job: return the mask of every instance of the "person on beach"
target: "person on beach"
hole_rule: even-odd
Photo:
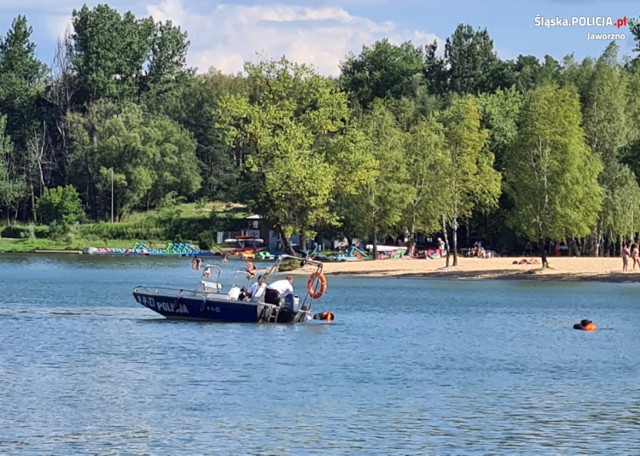
[[[631,254],[628,243],[624,243],[622,250],[623,268],[623,272],[627,272],[628,268],[629,258]]]
[[[437,239],[438,243],[438,248],[439,252],[438,252],[440,256],[444,256],[446,252],[446,248],[445,243],[442,239],[443,238],[438,237]]]
[[[638,243],[634,243],[632,246],[631,253],[631,257],[633,264],[633,270],[637,269],[636,268],[636,263],[640,268],[640,248]]]

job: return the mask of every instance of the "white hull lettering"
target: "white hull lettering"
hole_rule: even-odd
[[[157,310],[159,312],[182,314],[189,314],[188,309],[186,305],[181,303],[176,304],[175,302],[157,301],[152,297],[141,295],[136,296],[136,300],[141,304],[151,309]]]

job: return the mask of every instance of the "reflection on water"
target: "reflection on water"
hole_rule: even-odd
[[[440,281],[410,278],[404,279],[330,277],[328,294],[316,304],[316,310],[332,310],[338,319],[333,323],[287,326],[169,322],[135,303],[130,292],[138,284],[189,286],[198,278],[188,258],[113,258],[82,256],[57,257],[0,255],[0,339],[3,345],[0,354],[0,446],[6,454],[582,454],[640,454],[640,392],[636,386],[640,372],[639,285],[631,284]],[[570,329],[581,318],[593,319],[600,329],[592,334]],[[233,276],[234,263],[224,266],[227,279]]]

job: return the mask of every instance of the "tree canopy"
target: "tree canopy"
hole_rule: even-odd
[[[216,70],[214,60],[207,73],[199,74],[187,66],[188,34],[170,21],[161,22],[100,4],[72,10],[73,31],[61,36],[51,65],[38,61],[28,19],[20,14],[0,39],[0,212],[7,223],[40,223],[54,219],[43,207],[61,189],[79,196],[87,221],[108,220],[113,206],[116,219],[126,220],[131,212],[161,207],[168,201],[236,201],[264,217],[286,242],[296,233],[304,240],[317,236],[343,236],[373,243],[406,241],[412,246],[428,247],[433,235],[452,239],[455,265],[458,247],[481,239],[506,252],[529,240],[540,243],[566,241],[583,254],[615,254],[622,242],[638,236],[636,207],[640,207],[640,134],[635,126],[640,122],[640,65],[636,54],[621,57],[614,42],[601,55],[577,60],[574,55],[501,59],[488,30],[461,23],[443,43],[395,43],[391,37],[364,45],[360,53],[344,56],[338,78],[321,76],[313,67],[282,59],[260,59],[246,65],[243,73],[228,75]],[[633,19],[630,29],[637,41],[638,22]]]

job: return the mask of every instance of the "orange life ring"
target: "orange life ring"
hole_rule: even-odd
[[[318,299],[326,292],[327,286],[327,282],[326,278],[324,274],[320,272],[315,272],[310,275],[307,284],[307,289],[309,296],[313,299]],[[319,283],[320,287],[321,288],[317,289],[317,284]]]

